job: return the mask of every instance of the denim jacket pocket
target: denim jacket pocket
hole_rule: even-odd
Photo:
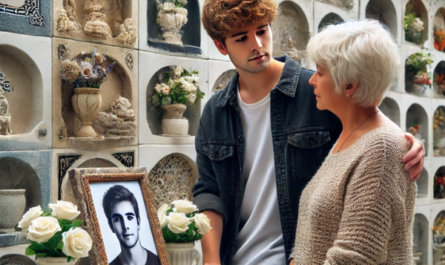
[[[288,135],[288,150],[290,154],[291,172],[293,181],[298,183],[302,181],[307,182],[313,177],[320,166],[319,162],[321,157],[325,157],[326,149],[324,145],[331,140],[329,131],[308,131],[306,132],[297,132]]]
[[[203,152],[213,161],[221,161],[225,159],[234,155],[234,150],[233,146],[220,145],[216,145],[211,144],[207,145],[203,145]]]

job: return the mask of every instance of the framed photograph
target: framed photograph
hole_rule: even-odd
[[[76,178],[70,179],[73,189],[84,196],[86,212],[85,216],[86,222],[91,224],[91,228],[95,238],[93,257],[89,256],[92,264],[109,264],[113,265],[128,264],[142,260],[151,265],[165,265],[170,264],[158,219],[153,195],[150,189],[147,172],[128,172],[132,169],[90,169],[86,170],[79,170]],[[119,173],[114,171],[125,171]]]

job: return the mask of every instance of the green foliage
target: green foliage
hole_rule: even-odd
[[[407,7],[405,14],[404,21],[404,29],[407,30],[408,30],[414,21],[415,21],[416,17],[412,11],[413,7],[413,5],[412,4],[408,4]]]
[[[77,219],[72,221],[67,220],[63,219],[64,220],[58,220],[60,226],[62,230],[58,232],[51,238],[47,242],[43,243],[39,243],[30,240],[31,245],[26,248],[25,253],[27,255],[35,255],[36,259],[39,257],[67,257],[68,261],[74,258],[65,255],[62,250],[63,250],[63,238],[62,234],[68,231],[72,228],[76,228],[82,225],[82,221]],[[46,212],[41,216],[51,216],[51,212]]]
[[[425,67],[430,64],[434,62],[433,61],[430,56],[430,53],[427,53],[424,52],[420,53],[416,53],[411,55],[408,59],[406,63],[407,65],[411,65],[414,69],[414,72],[417,74],[422,71],[423,71],[424,67]]]
[[[198,233],[198,228],[196,228],[196,224],[194,220],[192,223],[187,226],[189,227],[187,231],[183,233],[177,234],[173,233],[167,226],[162,229],[163,236],[165,241],[165,243],[187,243],[196,241],[201,239],[202,235]],[[190,218],[195,216],[196,212],[187,214],[185,215],[189,218]],[[165,213],[168,217],[169,213],[173,212],[173,211],[172,207]]]

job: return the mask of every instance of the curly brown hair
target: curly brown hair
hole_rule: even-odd
[[[277,11],[277,5],[275,0],[206,0],[203,6],[202,19],[203,25],[209,36],[213,39],[224,43],[225,37],[236,29],[264,21],[271,23],[274,19]]]

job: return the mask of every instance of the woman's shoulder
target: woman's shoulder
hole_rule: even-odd
[[[393,161],[395,159],[399,160],[399,158],[404,156],[408,152],[407,141],[404,136],[404,134],[399,128],[387,127],[380,127],[369,132],[363,136],[363,140],[361,144],[362,151],[366,154],[375,154],[381,156],[381,159],[385,159],[389,161]]]

